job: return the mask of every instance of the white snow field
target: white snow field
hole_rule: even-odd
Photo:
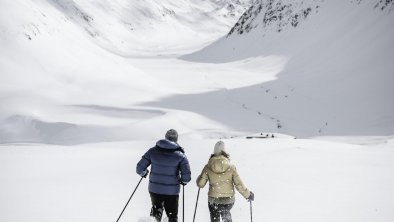
[[[312,222],[316,221],[329,222],[346,222],[350,221],[365,222],[375,221],[390,222],[394,217],[394,175],[394,138],[387,139],[377,144],[365,146],[315,140],[281,138],[245,140],[241,138],[224,140],[235,164],[246,186],[254,192],[256,199],[253,203],[253,221],[262,221],[277,222],[281,221]],[[12,221],[47,222],[51,221],[64,222],[74,221],[79,222],[87,221],[104,222],[116,220],[141,177],[134,173],[136,163],[147,149],[154,145],[154,141],[133,141],[90,144],[73,146],[36,145],[16,144],[0,146],[0,202],[1,208],[0,221]],[[192,221],[197,193],[196,178],[206,163],[216,140],[192,140],[180,138],[179,143],[184,146],[191,163],[193,181],[185,187],[185,221]],[[149,221],[150,201],[147,189],[148,181],[144,178],[120,221]],[[234,221],[250,221],[249,204],[238,192],[232,213]],[[196,221],[209,221],[206,187],[201,191],[197,210]],[[182,201],[180,201],[180,218],[182,218]]]
[[[296,0],[244,1],[232,0],[153,0],[149,1],[131,0],[1,0],[0,5],[0,222],[115,222],[140,178],[135,172],[135,165],[144,152],[164,136],[167,129],[174,128],[180,133],[179,142],[186,150],[192,169],[192,182],[186,186],[185,221],[192,221],[197,189],[194,181],[208,160],[216,140],[223,139],[244,182],[257,196],[253,204],[253,220],[261,222],[390,222],[394,221],[394,91],[393,83],[394,59],[393,1],[373,0]],[[120,221],[149,222],[150,201],[147,189],[148,180],[144,179]],[[249,203],[238,194],[232,212],[234,221],[250,221]],[[201,191],[196,221],[209,221],[206,188]],[[180,201],[179,222],[182,218],[182,201]],[[239,19],[253,2],[253,6]],[[226,37],[237,21],[232,33]]]

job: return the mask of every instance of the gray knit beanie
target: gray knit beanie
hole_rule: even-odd
[[[175,142],[177,142],[178,138],[178,134],[176,130],[172,129],[171,129],[167,131],[165,135],[165,138],[168,140]]]

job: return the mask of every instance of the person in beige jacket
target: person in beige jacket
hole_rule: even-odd
[[[229,155],[225,149],[224,141],[219,141],[215,144],[214,151],[202,172],[198,177],[196,182],[199,188],[203,188],[209,180],[208,205],[210,213],[211,222],[220,222],[221,217],[223,222],[232,222],[231,214],[230,211],[234,204],[235,200],[235,195],[234,186],[239,193],[249,201],[254,201],[254,194],[245,187],[234,165],[230,163]]]

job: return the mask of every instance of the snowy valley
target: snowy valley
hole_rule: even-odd
[[[254,221],[337,222],[390,222],[394,220],[394,99],[394,43],[394,2],[390,0],[180,0],[127,1],[123,0],[5,0],[0,2],[0,222],[46,222],[115,221],[140,177],[135,172],[135,165],[143,153],[171,128],[177,129],[180,135],[179,142],[185,149],[191,163],[192,180],[185,188],[185,221],[192,221],[197,190],[194,180],[206,163],[216,141],[223,140],[246,185],[257,195],[254,204]],[[150,202],[147,187],[148,180],[144,180],[120,221],[149,222]],[[250,221],[249,203],[237,194],[233,214],[234,221]],[[209,221],[206,187],[200,195],[196,221]]]

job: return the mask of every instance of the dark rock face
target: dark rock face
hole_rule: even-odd
[[[228,37],[234,33],[241,34],[246,33],[255,28],[259,26],[266,28],[272,29],[275,31],[280,32],[289,26],[297,27],[300,22],[305,19],[314,12],[317,12],[319,5],[319,3],[323,1],[313,0],[306,1],[304,0],[292,1],[280,0],[259,0],[254,3],[241,17],[235,25],[230,31]]]
[[[392,0],[379,0],[375,6],[375,8],[378,8],[382,10],[382,11],[386,9],[387,8],[391,11],[393,10],[394,6],[394,1]]]

